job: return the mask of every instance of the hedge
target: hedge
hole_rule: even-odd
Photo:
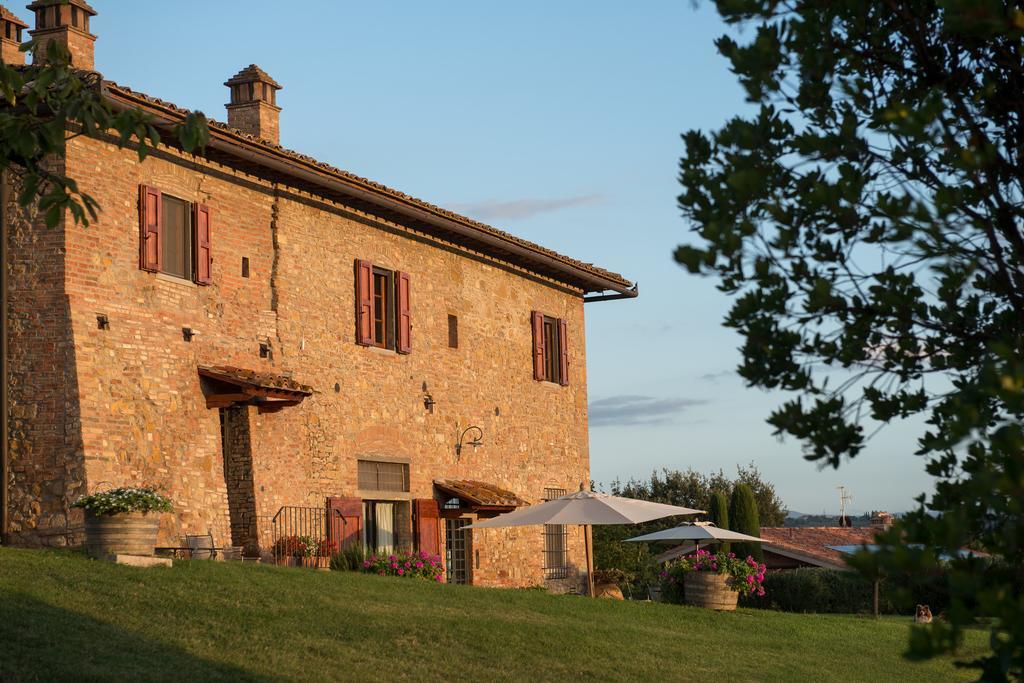
[[[764,581],[765,597],[742,598],[740,604],[746,606],[792,612],[817,613],[857,613],[868,614],[872,612],[873,584],[854,572],[817,568],[801,568],[769,572]],[[948,607],[948,590],[945,585],[945,575],[937,575],[925,579],[906,577],[884,579],[880,585],[880,612],[884,614],[913,614],[914,604],[929,604],[933,613],[939,613]]]

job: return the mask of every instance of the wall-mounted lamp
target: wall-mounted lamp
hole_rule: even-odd
[[[426,381],[424,381],[422,385],[423,398],[424,408],[429,411],[429,413],[433,414],[436,403],[429,391]]]
[[[188,327],[183,327],[182,332],[184,341],[191,342],[197,333],[192,328]]]
[[[103,314],[97,314],[97,323],[98,329],[103,330],[109,330],[110,326],[109,320],[107,315]]]
[[[471,446],[475,449],[483,444],[482,438],[484,433],[481,428],[476,426],[470,426],[461,432],[458,437],[455,447],[455,451],[457,458],[461,456],[463,445]],[[472,439],[464,443],[464,439],[469,432],[473,432]]]

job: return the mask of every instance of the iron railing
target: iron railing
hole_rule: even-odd
[[[272,519],[272,554],[275,564],[294,564],[313,567],[327,567],[331,556],[338,550],[338,542],[328,524],[328,519],[337,518],[336,524],[344,525],[344,521],[339,511],[335,510],[331,516],[325,508],[290,506],[282,506]]]

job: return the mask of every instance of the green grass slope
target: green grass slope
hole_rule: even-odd
[[[652,603],[597,601],[536,591],[484,589],[342,573],[224,563],[178,561],[173,568],[139,569],[92,561],[74,553],[0,548],[0,680],[371,680],[690,680],[710,674],[717,680],[943,681],[971,677],[945,660],[914,664],[901,658],[910,618],[874,620],[860,617],[800,615],[750,610],[726,613]],[[981,650],[984,636],[972,633],[965,654]]]

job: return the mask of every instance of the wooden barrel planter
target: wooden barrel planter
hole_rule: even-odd
[[[690,572],[684,576],[684,599],[687,604],[723,611],[734,611],[737,605],[738,593],[727,585],[728,575],[709,572]]]
[[[160,513],[131,512],[104,516],[95,516],[87,511],[85,518],[86,546],[87,552],[94,557],[105,559],[118,554],[143,556],[153,556],[156,543]]]

